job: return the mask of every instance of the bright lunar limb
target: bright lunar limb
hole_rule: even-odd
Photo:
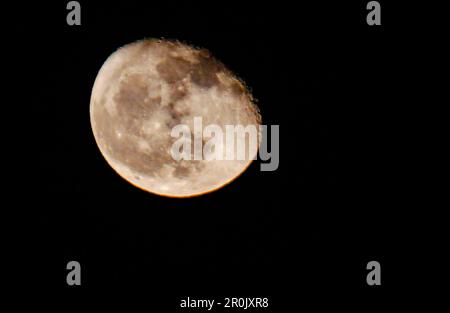
[[[129,182],[142,189],[160,195],[172,197],[188,197],[204,194],[220,188],[244,172],[256,155],[247,154],[245,159],[221,160],[175,160],[171,154],[172,145],[178,138],[171,137],[171,131],[175,125],[185,124],[192,129],[194,117],[201,117],[203,125],[215,124],[225,129],[227,125],[254,125],[259,128],[261,120],[258,109],[251,95],[242,82],[221,63],[211,56],[209,52],[175,41],[148,39],[126,45],[115,52],[105,61],[96,78],[91,95],[90,108],[90,120],[95,139],[102,154],[110,166],[121,176]]]

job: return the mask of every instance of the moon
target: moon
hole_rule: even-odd
[[[120,176],[133,185],[151,193],[169,197],[189,197],[201,195],[219,189],[233,180],[246,170],[258,152],[248,153],[246,159],[216,160],[195,159],[187,160],[175,160],[171,154],[171,147],[177,139],[170,135],[174,126],[184,124],[193,129],[193,117],[201,117],[203,125],[215,124],[225,129],[226,125],[254,125],[259,128],[261,117],[255,101],[243,82],[205,49],[194,47],[177,41],[153,39],[145,39],[121,47],[107,58],[95,79],[90,100],[90,121],[95,140],[101,153],[108,163]]]

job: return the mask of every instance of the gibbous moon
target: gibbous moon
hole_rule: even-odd
[[[201,117],[203,127],[213,123],[225,130],[226,125],[254,125],[259,128],[261,120],[258,109],[245,85],[229,70],[206,50],[197,48],[175,41],[149,39],[128,44],[114,52],[105,62],[98,73],[92,91],[90,103],[90,120],[96,143],[107,162],[119,175],[132,184],[148,192],[171,197],[187,197],[199,195],[216,190],[233,180],[245,170],[256,156],[257,151],[248,154],[245,159],[219,160],[192,159],[175,160],[171,154],[171,147],[177,139],[170,134],[175,125],[185,124],[194,132],[194,117]]]

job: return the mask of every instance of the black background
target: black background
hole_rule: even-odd
[[[42,301],[63,308],[70,304],[87,307],[90,299],[109,305],[124,301],[129,304],[143,304],[146,310],[177,311],[181,299],[188,296],[218,300],[222,297],[269,297],[271,310],[278,312],[311,306],[317,310],[343,308],[359,311],[386,307],[386,302],[399,298],[399,290],[412,287],[419,277],[428,276],[421,268],[423,254],[414,249],[418,246],[433,246],[416,232],[421,230],[412,222],[419,214],[410,203],[420,203],[420,196],[408,187],[414,175],[404,148],[413,137],[404,133],[410,103],[403,101],[410,54],[404,46],[412,31],[396,19],[402,10],[382,0],[382,26],[367,26],[366,1],[338,1],[291,4],[276,2],[271,3],[130,1],[117,3],[82,1],[82,26],[67,26],[65,3],[39,3],[18,8],[21,19],[11,26],[19,45],[17,55],[26,65],[28,82],[33,82],[26,99],[31,138],[27,143],[33,153],[23,155],[34,185],[16,198],[18,211],[33,220],[21,235],[25,263],[32,267],[32,288]],[[108,56],[120,46],[147,37],[177,39],[209,50],[248,84],[259,104],[264,124],[280,124],[280,166],[276,172],[260,172],[258,160],[236,181],[213,193],[191,199],[171,199],[149,194],[132,186],[118,176],[106,163],[95,144],[89,121],[89,103],[91,90],[98,71]],[[72,260],[80,261],[82,268],[82,286],[66,285],[66,263]],[[366,284],[366,264],[373,260],[380,261],[382,269],[382,285],[371,287]]]

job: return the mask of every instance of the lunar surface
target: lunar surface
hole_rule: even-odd
[[[171,154],[171,147],[177,139],[170,135],[174,126],[182,124],[188,125],[193,131],[193,117],[201,117],[203,125],[216,124],[225,130],[225,125],[254,125],[259,128],[261,120],[258,109],[251,95],[243,83],[220,62],[215,59],[207,50],[195,48],[176,41],[150,39],[129,44],[117,50],[105,61],[96,78],[91,95],[90,108],[91,125],[97,145],[107,162],[119,175],[132,184],[151,193],[172,197],[188,197],[204,194],[218,189],[231,181],[245,171],[255,157],[249,153],[244,160],[193,160],[175,160]]]

